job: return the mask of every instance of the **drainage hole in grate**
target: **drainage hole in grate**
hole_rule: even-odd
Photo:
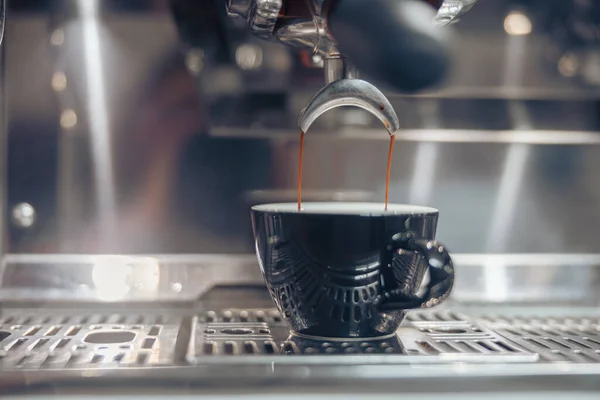
[[[260,328],[259,333],[264,334],[270,334],[270,330],[268,329],[261,329]]]
[[[264,342],[264,347],[265,353],[270,354],[276,353],[275,352],[276,348],[276,344],[275,343],[271,341],[266,341],[268,342]]]
[[[149,356],[150,355],[146,352],[142,352],[137,355],[137,363],[140,364],[146,364],[148,360]]]
[[[585,349],[592,349],[593,347],[587,344],[580,341],[576,340],[572,338],[565,338],[565,340],[576,345]]]
[[[82,329],[81,326],[74,326],[70,328],[65,335],[66,336],[74,336],[78,334],[81,330]]]
[[[252,341],[247,341],[245,342],[244,343],[244,352],[247,354],[253,354],[257,352],[258,350],[256,343]]]
[[[65,338],[61,339],[55,344],[54,349],[58,349],[63,348],[69,343],[71,339],[70,339]]]
[[[285,341],[283,345],[283,353],[286,354],[296,354],[300,352],[300,351],[296,345],[294,343]]]
[[[156,338],[145,338],[142,344],[142,348],[145,349],[151,349],[154,345],[156,341]]]
[[[600,346],[600,341],[587,337],[584,339],[586,340],[599,346]]]
[[[54,326],[47,330],[44,336],[53,336],[57,334],[62,328],[62,326],[58,325],[56,326]]]
[[[19,338],[11,345],[10,346],[7,350],[15,350],[22,346],[28,339],[23,338]]]
[[[233,355],[237,353],[237,348],[236,343],[231,341],[226,341],[228,342],[225,342],[223,347],[225,354],[229,355]]]
[[[102,355],[97,354],[92,357],[91,362],[93,364],[100,363],[104,358],[104,356]]]
[[[148,336],[158,336],[160,332],[160,326],[158,326],[154,325],[156,326],[152,326],[148,333]]]
[[[34,335],[41,330],[41,327],[39,326],[35,326],[31,328],[24,333],[23,336],[32,336]],[[1,339],[1,333],[0,335],[0,341]]]
[[[416,343],[424,350],[428,353],[431,354],[439,354],[439,350],[434,347],[429,343],[424,341],[417,341]]]
[[[494,352],[498,351],[497,350],[488,344],[482,341],[477,341],[476,343],[480,346],[484,348],[489,351]]]
[[[136,333],[131,331],[107,331],[105,332],[94,332],[90,333],[84,338],[84,342],[96,344],[104,344],[119,343],[130,342],[134,340],[136,336]]]
[[[442,341],[437,341],[436,344],[443,352],[448,353],[459,353],[459,350],[456,349],[446,342]]]
[[[35,350],[38,349],[43,346],[51,340],[47,338],[41,338],[43,339],[39,339],[31,348],[31,350]]]
[[[481,351],[468,343],[464,341],[454,341],[455,345],[460,348],[465,352],[470,353],[481,353]]]
[[[526,341],[536,346],[545,348],[546,349],[551,349],[551,347],[544,343],[540,341],[533,339],[529,338],[525,338]]]
[[[548,342],[554,344],[561,347],[565,349],[571,349],[571,346],[565,344],[557,340],[550,338],[543,338]]]
[[[534,336],[544,336],[541,334],[537,331],[531,328],[526,328],[524,327],[521,329],[525,332]]]
[[[494,344],[499,347],[509,352],[516,352],[518,351],[505,343],[500,341],[493,341]]]
[[[0,342],[2,341],[11,335],[11,333],[9,332],[4,331],[0,331]]]
[[[203,346],[203,350],[204,354],[211,355],[212,355],[215,353],[216,345],[214,342],[205,342]]]
[[[251,334],[254,332],[252,330],[245,328],[226,328],[228,329],[224,329],[220,330],[220,333],[232,335],[246,335]]]
[[[213,334],[217,332],[213,329],[205,329],[204,332],[206,334]]]
[[[433,331],[438,333],[453,334],[462,334],[467,333],[467,330],[462,328],[448,327],[440,327],[438,328],[434,328]]]

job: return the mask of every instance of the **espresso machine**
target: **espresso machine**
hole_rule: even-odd
[[[597,398],[600,387],[600,243],[597,236],[600,163],[600,76],[598,67],[600,16],[596,2],[588,0],[328,0],[129,0],[9,0],[0,2],[2,122],[0,133],[1,246],[0,287],[0,393],[27,396],[165,396],[290,397],[324,395],[352,398],[535,397]],[[248,210],[252,204],[294,200],[299,130],[306,132],[304,191],[307,201],[382,201],[386,147],[391,134],[397,138],[390,190],[392,201],[440,208],[439,234],[451,248],[457,276],[451,297],[437,308],[412,310],[394,337],[383,340],[318,340],[294,338],[270,298],[254,254]]]

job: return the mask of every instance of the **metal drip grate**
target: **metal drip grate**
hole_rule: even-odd
[[[397,337],[380,340],[315,340],[291,335],[276,310],[240,310],[233,309],[220,312],[210,311],[194,319],[195,333],[192,352],[192,357],[197,363],[206,357],[221,355],[266,355],[281,354],[285,355],[348,354],[391,354],[446,358],[470,356],[481,362],[532,362],[537,360],[537,354],[508,340],[492,331],[470,323],[465,316],[452,312],[416,313],[399,329]]]
[[[495,331],[526,349],[539,353],[540,359],[547,362],[576,362],[581,363],[600,362],[600,317],[586,317],[572,318],[567,317],[545,318],[523,318],[499,316],[495,317],[481,318],[482,323]]]
[[[168,365],[173,364],[175,343],[181,319],[163,315],[103,314],[86,314],[72,315],[56,314],[50,315],[21,313],[17,311],[0,319],[0,369],[14,369],[75,368]]]
[[[412,312],[394,337],[383,340],[318,340],[290,335],[287,326],[275,309],[231,309],[207,311],[195,316],[193,311],[134,313],[104,312],[87,313],[83,311],[57,310],[5,309],[0,317],[0,370],[99,368],[115,369],[133,367],[176,366],[231,362],[243,363],[250,362],[323,363],[360,363],[367,362],[402,363],[472,362],[481,363],[524,363],[541,362],[600,363],[600,317],[546,318],[503,316],[470,316],[449,310]],[[346,355],[387,356],[383,358],[347,358]]]

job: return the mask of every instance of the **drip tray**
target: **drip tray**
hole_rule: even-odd
[[[120,314],[58,313],[54,312],[29,314],[26,310],[15,310],[11,313],[0,318],[0,370],[21,369],[62,369],[103,367],[108,368],[175,365],[177,336],[184,318],[155,314]]]
[[[569,363],[574,364],[600,363],[600,318],[596,314],[589,316],[506,316],[468,311],[462,313],[450,310],[411,312],[394,337],[383,340],[316,340],[291,335],[278,312],[273,309],[230,309],[207,311],[179,308],[156,312],[124,313],[116,311],[3,309],[0,319],[0,371],[21,370],[62,370],[102,368],[106,371],[133,368],[177,367],[182,368],[219,364],[253,365],[257,364],[304,365],[422,364],[469,363],[504,364],[508,363],[537,364]]]
[[[301,336],[291,335],[277,311],[257,309],[247,310],[232,309],[219,312],[211,311],[192,319],[193,335],[188,351],[187,361],[193,364],[209,362],[217,358],[222,362],[240,361],[239,356],[244,357],[246,362],[252,362],[252,357],[263,362],[269,362],[276,357],[277,362],[306,363],[337,363],[351,355],[385,355],[385,357],[361,357],[361,363],[367,362],[405,364],[450,362],[457,361],[479,363],[538,362],[538,354],[529,348],[516,344],[491,330],[468,321],[467,317],[451,312],[423,313],[413,316],[413,321],[405,322],[394,337],[376,340],[317,340]],[[312,360],[308,357],[282,357],[283,356],[311,355]]]

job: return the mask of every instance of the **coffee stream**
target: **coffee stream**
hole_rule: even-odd
[[[301,130],[300,138],[299,159],[298,179],[297,182],[297,201],[298,211],[301,211],[302,191],[302,184],[303,162],[303,152],[304,144],[305,132]]]
[[[305,136],[305,132],[301,130],[300,133],[299,159],[299,163],[297,185],[297,203],[298,211],[302,210],[301,204],[302,202],[302,185],[303,163],[304,140]],[[395,135],[391,135],[389,145],[387,165],[386,181],[385,190],[385,206],[384,210],[388,210],[389,196],[389,186],[390,182],[391,170],[393,151],[395,140]]]
[[[391,170],[393,151],[395,140],[395,135],[391,135],[390,138],[389,148],[388,152],[387,171],[386,175],[385,196],[385,208],[386,212],[388,210],[389,196],[389,186],[390,182]]]

